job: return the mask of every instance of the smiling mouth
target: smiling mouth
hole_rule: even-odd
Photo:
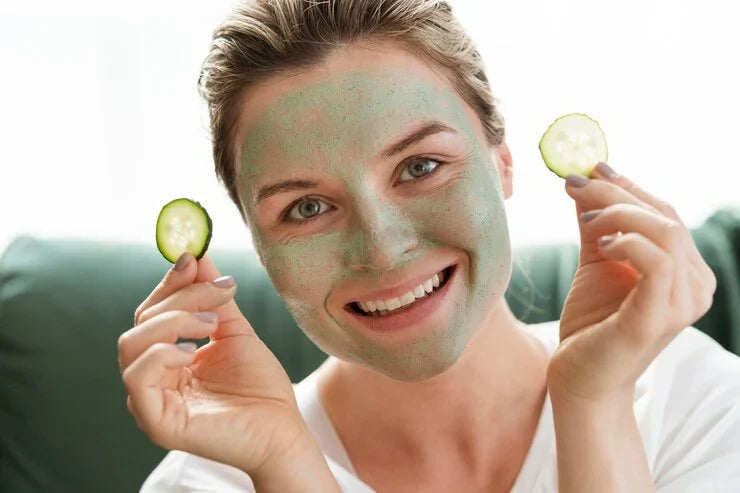
[[[457,265],[451,265],[436,274],[416,288],[401,296],[385,300],[378,300],[374,302],[360,302],[354,301],[345,305],[345,309],[362,316],[371,317],[382,317],[392,313],[402,312],[413,307],[417,301],[433,296],[441,289],[442,289],[450,278],[456,266]]]

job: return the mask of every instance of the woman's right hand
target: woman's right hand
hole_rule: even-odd
[[[171,268],[162,280],[135,311],[134,326],[119,337],[118,350],[123,382],[128,393],[127,405],[138,425],[154,443],[165,448],[181,450],[237,467],[250,474],[262,472],[287,457],[295,456],[297,447],[313,448],[312,439],[298,409],[289,377],[277,359],[258,337],[235,303],[236,286],[219,288],[210,282],[221,276],[207,255],[197,261],[187,253],[187,261],[180,272]],[[183,350],[175,344],[178,338],[202,338],[210,335],[210,342],[195,351]],[[216,318],[212,321],[198,319],[197,312],[212,312]]]

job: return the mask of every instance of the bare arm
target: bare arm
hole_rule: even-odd
[[[639,493],[655,491],[633,409],[633,394],[624,395],[609,402],[578,401],[556,394],[551,394],[556,438],[558,473],[558,489],[561,493],[600,492],[622,492]]]

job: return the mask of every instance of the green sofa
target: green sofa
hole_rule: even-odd
[[[167,451],[154,446],[138,428],[127,410],[117,362],[117,340],[120,334],[130,328],[134,311],[170,266],[152,244],[145,245],[50,239],[21,236],[13,241],[0,258],[0,472],[0,492],[136,492],[145,478]],[[209,254],[222,273],[234,275],[239,285],[237,302],[262,338],[284,365],[294,383],[312,371],[325,357],[298,329],[252,252],[244,250],[211,250]],[[691,231],[703,255],[719,278],[713,308],[694,325],[733,352],[740,355],[740,209],[722,209]],[[516,249],[513,279],[506,296],[515,314],[523,321],[531,323],[557,319],[577,264],[576,245],[554,245]]]

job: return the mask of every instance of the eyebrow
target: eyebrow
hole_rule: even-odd
[[[295,190],[299,190],[312,188],[318,186],[317,182],[305,180],[287,180],[261,187],[257,195],[256,203],[258,203],[270,196],[281,192],[285,192]]]
[[[381,156],[385,158],[389,158],[404,151],[407,148],[413,144],[427,137],[438,133],[447,132],[457,134],[455,130],[441,122],[434,120],[425,123],[406,136],[396,142],[391,144],[381,152]]]
[[[389,158],[399,154],[415,143],[429,136],[439,133],[447,132],[456,134],[457,132],[452,128],[437,120],[432,120],[425,123],[397,141],[387,146],[380,154],[383,158]],[[275,194],[288,191],[308,189],[319,186],[317,182],[308,180],[286,180],[261,187],[257,193],[256,204]]]

